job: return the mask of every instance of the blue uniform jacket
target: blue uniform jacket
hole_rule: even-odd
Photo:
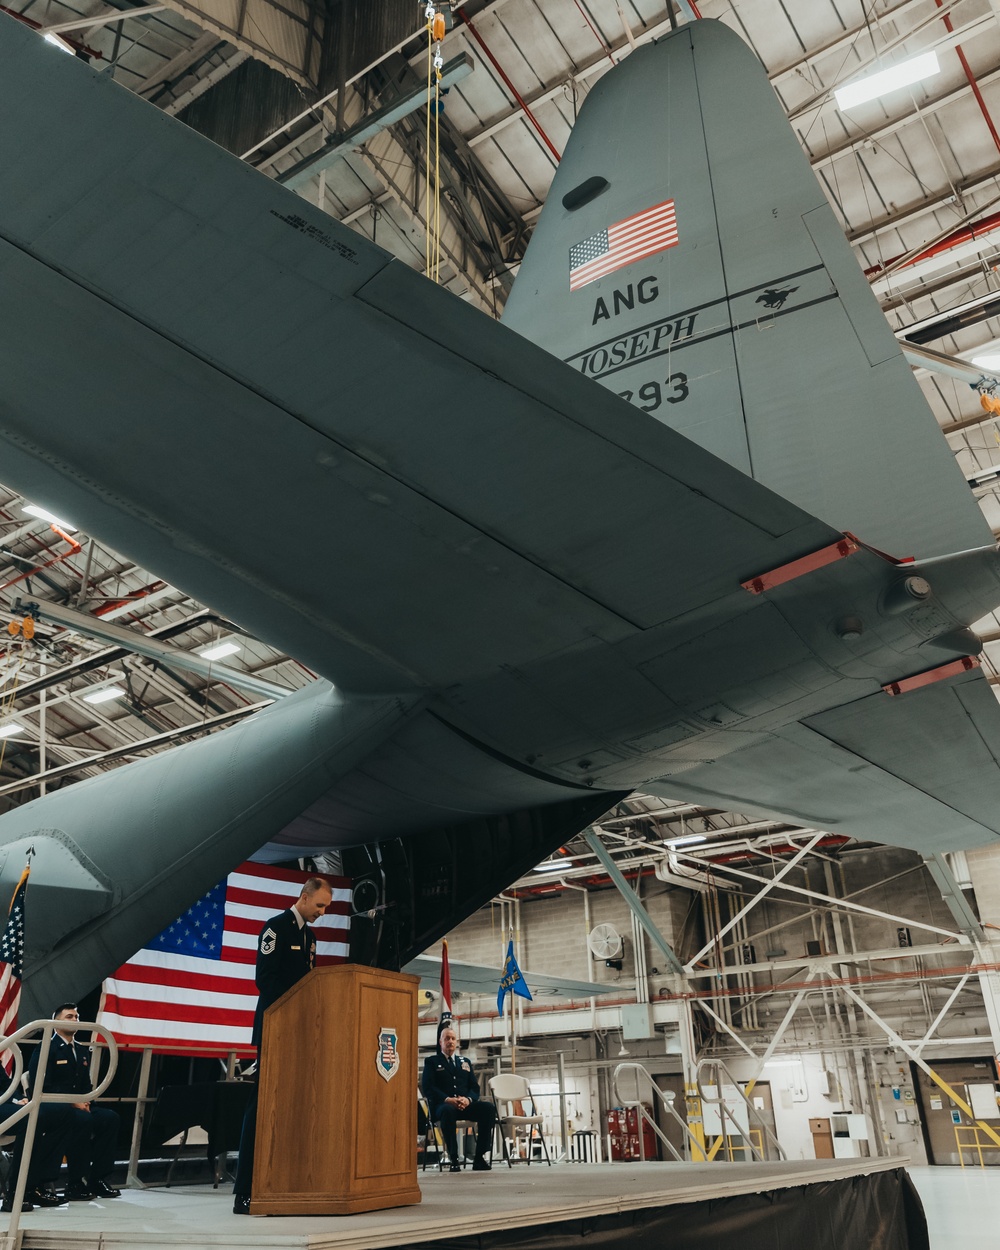
[[[453,1064],[439,1051],[425,1060],[421,1082],[421,1087],[433,1114],[437,1119],[437,1111],[445,1102],[448,1097],[462,1096],[476,1102],[480,1096],[479,1086],[470,1061],[457,1053],[453,1057]]]

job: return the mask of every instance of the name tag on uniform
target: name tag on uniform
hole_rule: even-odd
[[[290,948],[293,951],[299,951],[302,949],[301,945],[297,945]]]
[[[56,1064],[57,1066],[66,1064],[69,1062],[66,1058],[62,1060],[56,1060]]]

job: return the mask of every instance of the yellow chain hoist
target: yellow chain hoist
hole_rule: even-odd
[[[427,2],[425,9],[425,17],[428,36],[426,142],[427,176],[425,182],[425,275],[436,282],[440,279],[440,140],[441,84],[443,64],[441,43],[446,31],[446,19],[434,3]],[[431,201],[432,178],[431,171],[433,158],[433,209]],[[434,119],[433,147],[431,132],[432,114]]]
[[[8,634],[13,638],[21,637],[26,641],[30,641],[34,638],[35,632],[35,623],[34,618],[30,615],[26,615],[21,621],[13,620],[8,623],[7,630]]]

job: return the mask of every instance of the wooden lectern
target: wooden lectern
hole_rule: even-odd
[[[421,1202],[416,1166],[417,992],[419,977],[364,966],[343,964],[313,969],[264,1014],[253,1190],[251,1214],[348,1214]]]

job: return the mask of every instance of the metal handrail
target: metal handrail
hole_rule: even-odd
[[[738,1136],[745,1136],[756,1159],[761,1162],[765,1161],[762,1151],[758,1151],[749,1137],[745,1135],[742,1127],[736,1119],[722,1095],[723,1083],[719,1076],[720,1072],[727,1078],[729,1085],[734,1088],[746,1106],[750,1117],[755,1121],[757,1126],[773,1145],[780,1159],[785,1160],[786,1156],[778,1140],[759,1112],[747,1097],[737,1080],[721,1060],[708,1057],[698,1061],[695,1070],[695,1082],[699,1097],[703,1103],[718,1105],[722,1122],[723,1133],[725,1137],[725,1122],[728,1118],[738,1131]],[[709,1083],[714,1085],[717,1092],[717,1097],[711,1097],[706,1094],[701,1080],[702,1067],[712,1067],[715,1072],[715,1080]]]
[[[35,1136],[40,1103],[72,1103],[89,1102],[99,1097],[109,1086],[117,1070],[118,1046],[114,1036],[106,1026],[93,1022],[48,1019],[34,1021],[19,1028],[9,1036],[0,1038],[0,1053],[8,1049],[13,1052],[14,1066],[9,1090],[13,1091],[21,1081],[25,1069],[19,1043],[30,1035],[41,1030],[37,1075],[31,1095],[19,1108],[0,1123],[0,1134],[5,1133],[20,1120],[28,1118],[15,1191],[11,1199],[12,1210],[6,1233],[0,1233],[0,1250],[17,1250],[20,1217]],[[52,1035],[57,1030],[61,1032],[87,1031],[100,1034],[107,1042],[109,1062],[107,1075],[87,1093],[45,1093],[44,1083]]]
[[[639,1097],[634,1100],[625,1099],[618,1087],[619,1076],[627,1069],[645,1078],[652,1092],[659,1098],[664,1110],[681,1128],[685,1136],[696,1150],[702,1150],[702,1145],[691,1131],[685,1119],[680,1116],[673,1106],[675,1099],[674,1091],[663,1091],[655,1082],[647,1069],[641,1064],[634,1062],[627,1062],[618,1065],[613,1072],[612,1087],[616,1101],[625,1108],[638,1108],[641,1121],[648,1123],[669,1151],[678,1162],[685,1162],[684,1158],[676,1149],[646,1110],[645,1105]],[[644,1148],[640,1130],[640,1154],[644,1160]],[[636,1091],[638,1096],[638,1081]]]

